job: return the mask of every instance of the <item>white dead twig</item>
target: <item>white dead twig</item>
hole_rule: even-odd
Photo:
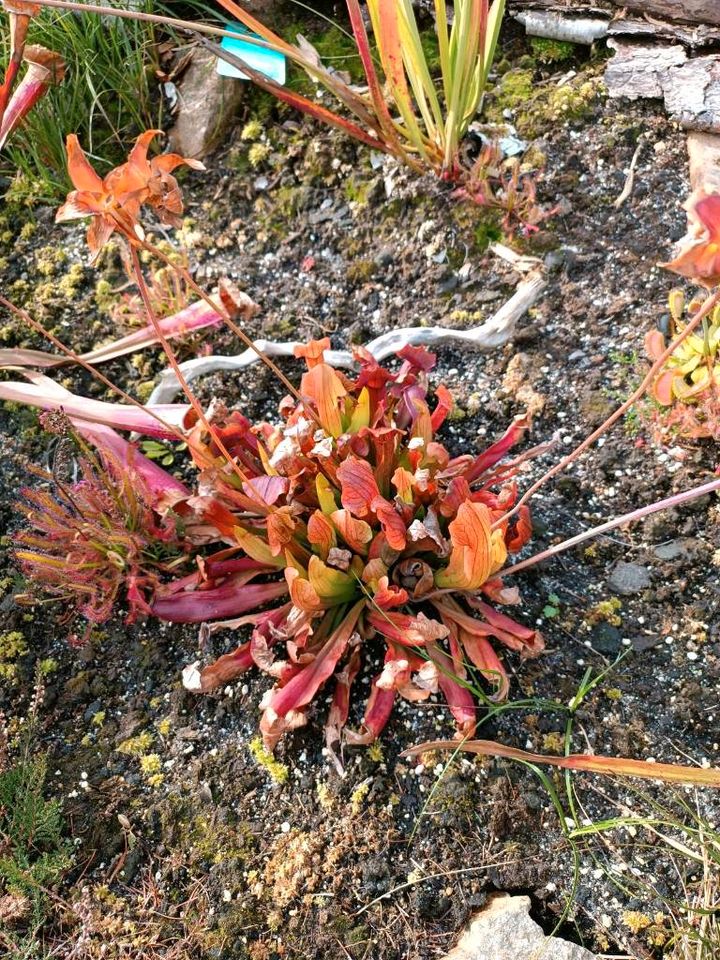
[[[378,337],[366,344],[366,348],[379,362],[408,345],[434,346],[442,343],[462,343],[481,352],[491,352],[504,344],[513,336],[518,320],[537,302],[547,284],[538,259],[519,255],[500,244],[493,244],[492,251],[498,256],[512,263],[519,271],[527,273],[514,294],[493,316],[480,326],[463,331],[438,327],[412,327],[395,329]],[[181,363],[180,368],[187,382],[202,376],[221,371],[238,371],[259,361],[258,354],[251,348],[238,355],[200,357]],[[181,389],[174,371],[167,368],[162,374],[148,401],[148,405],[172,402]],[[260,339],[255,341],[255,347],[270,358],[292,356],[300,341],[276,342]],[[351,351],[329,350],[324,356],[331,366],[349,368],[353,366],[354,360]]]
[[[529,11],[516,14],[514,18],[524,26],[527,34],[550,39],[580,44],[589,45],[606,36],[608,32],[608,19],[592,17],[568,17],[561,13],[538,11]]]
[[[635,168],[644,144],[644,142],[641,136],[637,145],[633,155],[623,189],[614,202],[613,205],[615,209],[619,209],[631,195],[634,186],[635,178]]]

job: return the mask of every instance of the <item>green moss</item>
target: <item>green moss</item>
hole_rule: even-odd
[[[38,662],[38,670],[42,677],[46,677],[50,676],[58,670],[58,662],[53,658],[45,658]]]
[[[573,57],[576,51],[576,45],[570,42],[538,37],[531,37],[530,44],[533,53],[538,61],[542,63],[557,63],[565,61]]]
[[[72,265],[58,283],[58,289],[62,295],[68,299],[74,299],[77,294],[85,276],[85,268],[80,264],[77,263]]]
[[[18,675],[18,666],[17,662],[20,658],[28,653],[28,646],[22,633],[18,631],[11,631],[0,634],[0,679],[10,682],[15,682]]]
[[[366,259],[362,259],[351,263],[347,270],[347,278],[353,285],[359,285],[369,281],[376,271],[376,263],[372,260]]]
[[[248,745],[250,752],[257,764],[265,769],[273,781],[280,784],[287,782],[289,775],[289,771],[287,766],[274,758],[274,757],[265,747],[260,736],[253,739]]]
[[[506,73],[495,88],[486,109],[486,116],[491,122],[505,123],[504,111],[509,110],[513,112],[514,122],[520,135],[532,139],[542,135],[545,131],[560,122],[578,122],[591,116],[603,89],[602,80],[592,72],[579,75],[561,86],[537,85],[534,80],[534,69],[515,68]]]
[[[622,601],[616,597],[612,597],[606,600],[600,601],[588,612],[586,619],[588,623],[595,624],[604,621],[614,626],[620,626],[623,621],[619,612],[622,607]]]
[[[36,268],[41,275],[47,278],[56,275],[58,268],[67,261],[67,253],[61,248],[49,245],[41,248],[36,252],[35,259],[35,264]]]
[[[20,239],[25,240],[29,240],[35,233],[37,228],[34,222],[28,221],[22,227],[19,234]]]
[[[516,69],[510,70],[504,74],[492,92],[492,100],[486,109],[486,116],[488,120],[499,123],[504,122],[503,110],[516,110],[529,102],[532,98],[535,91],[534,82],[534,71],[530,69]]]

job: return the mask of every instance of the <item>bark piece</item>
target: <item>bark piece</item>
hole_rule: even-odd
[[[594,960],[595,955],[580,945],[554,937],[546,937],[541,927],[529,916],[530,898],[526,896],[511,896],[501,895],[492,898],[489,902],[475,917],[455,948],[443,960],[527,960]]]
[[[707,192],[720,192],[720,135],[696,131],[690,131],[688,135],[688,146],[691,189],[703,189]]]
[[[687,22],[720,25],[720,5],[717,0],[613,0],[616,6],[657,17],[664,17]]]
[[[720,54],[691,59],[681,66],[669,69],[664,85],[665,104],[670,113],[683,127],[712,132],[720,132]]]
[[[607,65],[604,79],[610,97],[626,97],[633,100],[640,98],[661,98],[664,94],[664,86],[669,70],[687,62],[687,53],[682,45],[662,46],[643,46],[610,39],[607,45],[616,52]]]
[[[236,114],[244,96],[244,83],[236,79],[222,77],[217,74],[217,59],[214,54],[199,48],[193,52],[192,60],[179,85],[179,108],[176,121],[168,133],[170,150],[183,156],[196,159],[206,156],[220,141],[226,133]]]

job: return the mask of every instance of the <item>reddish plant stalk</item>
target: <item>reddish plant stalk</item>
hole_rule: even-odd
[[[498,528],[516,514],[546,482],[567,468],[573,461],[599,438],[641,398],[653,381],[656,374],[668,358],[714,308],[720,301],[720,288],[709,297],[683,330],[669,345],[653,364],[638,388],[616,410],[611,416],[564,458],[551,468],[528,489],[511,509],[493,524],[493,528]]]
[[[0,110],[0,150],[4,146],[9,136],[51,87],[60,83],[64,77],[65,63],[60,56],[38,45],[32,45],[25,48],[25,60],[28,64],[28,70],[20,84],[15,91],[4,112]]]
[[[502,570],[500,575],[514,574],[575,546],[587,540],[605,533],[622,525],[642,518],[665,509],[669,509],[720,489],[720,479],[718,479],[645,506],[574,536],[539,553]]]

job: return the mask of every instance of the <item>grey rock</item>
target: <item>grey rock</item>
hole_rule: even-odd
[[[682,558],[686,558],[690,556],[692,543],[682,538],[678,538],[656,546],[653,551],[654,555],[657,559],[669,561]]]
[[[619,561],[612,571],[608,582],[611,589],[616,593],[627,596],[639,593],[651,586],[651,575],[647,568],[637,564],[623,561]]]
[[[530,898],[526,896],[494,896],[475,917],[455,948],[443,960],[536,960],[541,957],[545,960],[593,960],[596,956],[582,946],[554,937],[546,937],[541,927],[529,916]]]
[[[235,117],[243,99],[246,82],[231,78],[220,77],[217,73],[217,58],[210,51],[195,49],[192,60],[179,85],[179,108],[176,120],[168,134],[170,150],[185,157],[198,159],[204,157],[221,141]]]

